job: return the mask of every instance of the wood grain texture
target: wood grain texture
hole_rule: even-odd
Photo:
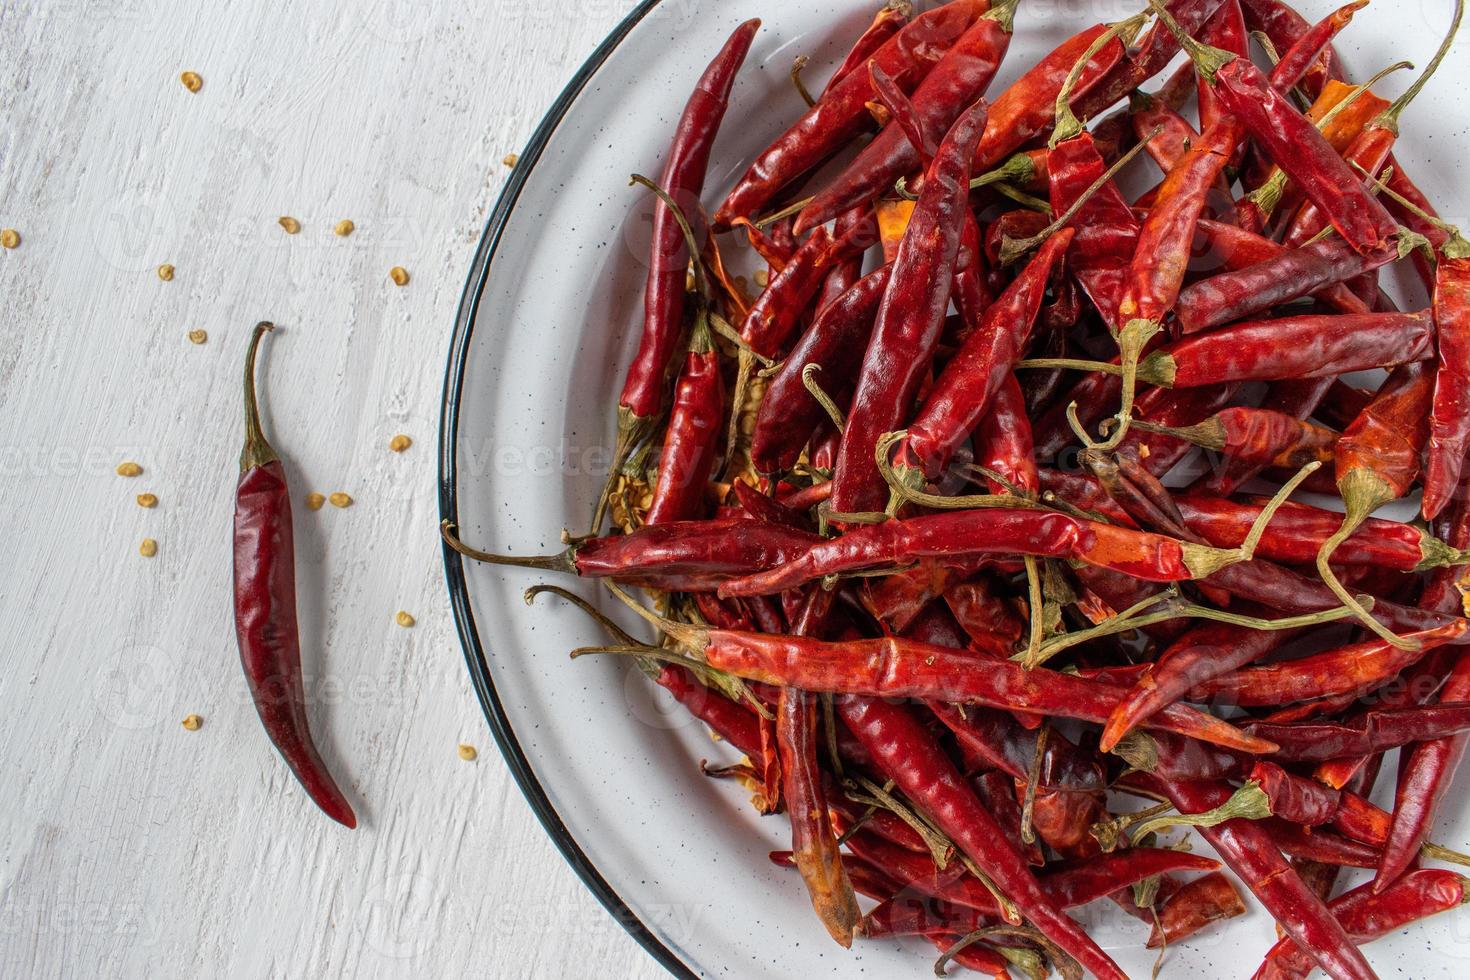
[[[0,594],[5,629],[0,717],[0,976],[501,977],[658,976],[663,973],[595,903],[555,852],[502,765],[471,691],[446,604],[437,543],[434,446],[446,344],[470,257],[514,152],[584,57],[632,5],[630,0],[553,0],[538,4],[435,5],[385,0],[259,4],[165,0],[21,0],[0,8],[0,225],[21,231],[21,248],[0,253],[0,504],[14,517]],[[355,507],[296,513],[304,633],[314,725],[365,825],[350,834],[316,814],[262,735],[241,679],[228,608],[230,511],[240,437],[238,373],[250,325],[262,318],[281,325],[262,360],[268,428],[299,492],[346,490]],[[177,78],[184,69],[200,73],[204,88],[192,95]],[[124,458],[145,468],[136,480],[113,474]],[[386,446],[401,431],[416,443],[400,456]],[[477,764],[457,758],[460,741],[480,748]],[[395,264],[413,275],[406,289],[388,281]],[[157,558],[138,556],[142,537],[158,539]],[[276,221],[289,213],[302,232],[287,237]],[[331,233],[341,217],[357,224],[349,239]],[[179,725],[193,711],[206,719],[196,734]],[[394,625],[399,608],[418,618],[412,630]],[[161,501],[150,511],[133,502],[145,490]],[[165,261],[177,267],[171,283],[154,272]]]

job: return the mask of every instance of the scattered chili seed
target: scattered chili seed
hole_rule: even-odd
[[[157,270],[158,277],[163,281],[173,281],[175,269],[174,265],[165,263],[160,265]]]
[[[124,461],[116,466],[116,471],[117,475],[130,478],[140,476],[144,471],[140,465],[132,461]]]
[[[202,727],[203,721],[202,717],[197,714],[189,714],[181,722],[183,728],[189,731],[197,731]]]
[[[509,153],[503,157],[502,162],[506,167],[513,168],[518,164],[519,158],[518,154],[514,153]]]
[[[404,628],[411,628],[416,624],[416,620],[412,615],[405,611],[400,611],[396,613],[395,618],[397,625]]]
[[[180,80],[186,89],[195,94],[201,90],[203,83],[202,77],[198,73],[191,71],[183,71],[180,76]]]
[[[343,219],[336,224],[334,228],[334,233],[340,237],[345,237],[351,235],[355,229],[355,224],[349,219]]]
[[[306,507],[311,511],[317,511],[321,510],[326,501],[325,495],[317,492],[311,492],[306,495],[305,502]]]
[[[158,497],[152,493],[143,493],[138,495],[136,499],[139,506],[146,509],[151,509],[156,507],[158,503]]]
[[[0,231],[0,246],[9,249],[15,249],[20,243],[20,235],[14,228],[7,228]]]
[[[151,538],[146,538],[142,540],[139,548],[139,552],[142,557],[149,558],[156,556],[158,549],[158,544],[156,540]]]
[[[756,285],[764,289],[769,285],[769,274],[767,270],[763,269],[759,269],[754,272],[753,277]]]
[[[391,269],[389,274],[392,281],[397,285],[401,287],[407,285],[410,280],[410,276],[406,269],[400,266],[396,266]]]
[[[207,332],[202,329],[195,329],[190,331],[187,336],[190,342],[196,345],[202,345],[206,343],[208,338]]]
[[[354,502],[352,497],[341,491],[330,494],[328,498],[329,502],[335,507],[342,509],[352,506]]]
[[[298,220],[290,216],[283,216],[278,219],[279,224],[288,235],[296,235],[300,230],[301,226]]]
[[[472,745],[460,744],[458,747],[458,753],[460,758],[466,761],[474,761],[477,757],[477,751]]]
[[[404,434],[397,434],[390,441],[389,447],[392,452],[399,453],[404,452],[412,446],[413,442],[411,438]]]

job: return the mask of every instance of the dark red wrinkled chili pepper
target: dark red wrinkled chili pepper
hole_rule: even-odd
[[[856,70],[864,70],[878,50],[895,34],[910,22],[914,7],[906,0],[891,0],[875,14],[871,23],[853,44],[844,60],[834,72],[819,97],[826,97],[834,87]]]
[[[1437,332],[1438,368],[1430,417],[1430,429],[1424,477],[1423,516],[1433,521],[1448,506],[1463,473],[1466,453],[1470,446],[1470,243],[1456,230],[1438,251],[1433,307]]]
[[[1248,26],[1265,34],[1279,51],[1285,52],[1296,46],[1311,29],[1312,24],[1283,0],[1241,0]],[[1329,45],[1299,81],[1309,96],[1316,98],[1328,80],[1343,80],[1340,59],[1334,49]]]
[[[842,513],[882,510],[888,491],[876,465],[875,450],[880,437],[898,427],[912,406],[944,325],[968,202],[968,160],[981,133],[988,109],[983,100],[965,111],[950,130],[928,172],[928,179],[904,236],[861,369],[833,479],[832,510]]]
[[[274,327],[264,321],[255,327],[246,356],[244,382],[246,437],[240,460],[241,475],[237,486],[233,536],[235,625],[243,668],[257,712],[270,739],[313,801],[331,818],[349,828],[356,828],[356,816],[313,743],[307,716],[296,609],[294,542],[290,494],[284,466],[262,431],[255,387],[255,361],[262,337]]]
[[[687,270],[691,257],[675,212],[661,199],[654,206],[649,272],[646,286],[644,328],[618,405],[618,438],[611,473],[616,474],[632,451],[646,438],[665,405],[665,382],[682,336]],[[698,214],[697,203],[702,190],[712,147],[727,107],[733,82],[761,25],[758,19],[740,25],[708,67],[683,111],[659,186],[690,214]],[[607,494],[603,492],[594,522],[600,525]]]
[[[702,514],[707,485],[715,464],[724,411],[724,388],[719,355],[703,322],[697,324],[690,342],[690,350],[676,387],[665,437],[653,499],[645,519],[648,526],[699,518]]]
[[[1004,839],[1003,833],[932,737],[905,708],[874,699],[846,697],[841,699],[838,709],[845,723],[867,746],[881,770],[991,877],[1003,895],[1045,935],[1097,976],[1126,980],[1126,976],[1073,919],[1066,916]]]
[[[1243,730],[1279,744],[1279,759],[1290,762],[1324,762],[1332,759],[1383,752],[1414,742],[1442,738],[1470,731],[1470,703],[1442,704],[1431,707],[1370,711],[1360,719],[1349,723],[1323,723],[1275,724],[1250,722],[1243,725]]]
[[[1297,379],[1272,382],[1262,402],[1263,407],[1293,419],[1306,420],[1314,414],[1337,379]],[[1190,491],[1213,497],[1227,497],[1261,472],[1264,467],[1238,460],[1227,459],[1190,487]]]
[[[1159,431],[1232,458],[1260,465],[1296,470],[1312,462],[1330,462],[1338,433],[1272,410],[1233,406],[1200,423],[1183,429],[1153,427]],[[1148,432],[1152,424],[1144,422],[1138,427]]]
[[[924,128],[943,133],[965,108],[984,95],[1007,53],[1014,26],[1014,14],[1020,0],[997,0],[952,46],[914,90],[911,101]],[[796,228],[798,235],[827,221],[848,208],[890,191],[897,180],[928,163],[899,127],[887,126],[863,149],[852,163],[808,204],[798,217]]]
[[[1203,876],[1185,884],[1165,901],[1157,913],[1146,947],[1156,949],[1169,945],[1174,945],[1199,932],[1213,923],[1237,917],[1246,914],[1247,909],[1236,887],[1224,873],[1215,872]]]
[[[868,70],[854,70],[844,77],[796,122],[755,159],[714,216],[716,228],[727,227],[736,217],[749,217],[772,201],[781,190],[860,134],[870,118],[866,106],[875,97]],[[912,90],[973,23],[989,8],[988,0],[956,0],[916,17],[874,52],[867,64],[876,64],[906,90]]]

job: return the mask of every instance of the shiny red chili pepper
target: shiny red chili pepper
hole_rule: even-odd
[[[1271,73],[1271,81],[1278,91],[1285,92],[1299,83],[1331,52],[1333,39],[1350,25],[1356,13],[1368,5],[1368,0],[1353,0],[1305,30],[1286,50]],[[1243,56],[1245,52],[1231,52]]]
[[[1241,57],[1248,56],[1249,38],[1244,16],[1238,0],[1226,0],[1204,25],[1199,35],[1202,42]],[[1198,92],[1200,125],[1201,130],[1207,130],[1221,120],[1225,115],[1211,86],[1200,83],[1197,87]]]
[[[850,730],[867,746],[880,770],[900,787],[914,804],[926,812],[951,839],[988,874],[1002,894],[1045,935],[1096,976],[1126,980],[1126,976],[1073,919],[1068,918],[1039,884],[1018,854],[1009,847],[999,826],[980,803],[938,744],[907,709],[877,699],[846,697],[840,700],[838,711]]]
[[[898,427],[911,409],[943,327],[968,204],[967,161],[982,130],[988,106],[982,101],[965,111],[947,135],[928,173],[928,179],[904,236],[861,369],[833,480],[832,509],[844,513],[881,510],[889,494],[876,465],[875,451],[879,438]]]
[[[912,5],[905,0],[891,0],[876,13],[868,27],[852,46],[844,60],[835,71],[818,97],[826,97],[834,87],[856,70],[864,70],[878,50],[894,35],[910,22],[913,10]]]
[[[933,480],[945,469],[955,450],[984,419],[1027,344],[1051,274],[1066,253],[1073,238],[1071,229],[1064,229],[1049,240],[999,299],[987,310],[983,321],[946,365],[913,422],[899,450],[899,466],[909,465]]]
[[[987,478],[987,483],[992,493],[1006,493],[1011,486],[1032,493],[1039,492],[1039,476],[1035,457],[1033,436],[1023,394],[1014,374],[1008,374],[996,392],[990,411],[984,416],[975,432],[975,463],[1001,476],[1006,483]]]
[[[687,709],[717,735],[752,760],[760,758],[763,751],[759,716],[748,706],[735,702],[701,684],[689,670],[674,664],[664,664],[656,678],[656,682],[671,694]]]
[[[724,415],[724,388],[719,355],[705,325],[697,324],[690,342],[690,350],[678,382],[666,432],[653,499],[645,519],[649,526],[702,517],[707,486],[715,464]]]
[[[1390,815],[1355,793],[1331,788],[1316,781],[1291,774],[1274,763],[1262,760],[1253,765],[1250,778],[1268,802],[1270,814],[1308,828],[1332,824],[1353,839],[1380,847],[1386,840],[1389,828]]]
[[[1284,52],[1295,47],[1313,26],[1300,14],[1283,0],[1241,0],[1248,27],[1266,34],[1278,51]],[[1315,98],[1329,80],[1340,80],[1344,78],[1341,67],[1341,59],[1329,44],[1299,82],[1309,96]]]
[[[1231,458],[1255,464],[1296,470],[1312,462],[1331,462],[1337,434],[1329,429],[1299,420],[1289,415],[1261,408],[1231,407],[1198,424],[1185,428],[1153,427],[1150,422],[1138,426],[1148,432],[1152,428]]]
[[[1430,431],[1424,478],[1423,514],[1427,520],[1433,520],[1447,507],[1463,473],[1466,453],[1470,446],[1470,243],[1456,231],[1438,252],[1433,308],[1437,332],[1439,362],[1430,419]]]
[[[1381,893],[1375,893],[1370,885],[1361,886],[1333,901],[1328,907],[1354,943],[1364,944],[1395,932],[1415,922],[1466,903],[1466,880],[1457,874],[1436,870],[1421,870],[1413,873]],[[1313,958],[1290,938],[1283,938],[1268,953],[1262,965],[1254,975],[1253,980],[1305,980],[1314,965]]]
[[[877,240],[876,221],[868,211],[859,223],[844,229],[844,237],[838,240],[824,226],[809,236],[752,305],[740,327],[741,338],[756,353],[769,358],[781,357],[789,339],[831,270],[857,257]]]
[[[241,455],[234,516],[233,547],[235,625],[242,664],[252,698],[266,733],[312,800],[331,818],[351,829],[357,825],[353,810],[330,773],[312,739],[307,716],[296,609],[294,542],[290,492],[283,463],[262,432],[255,386],[255,359],[262,339],[274,326],[263,322],[255,327],[246,356],[244,386],[246,437]]]
[[[960,112],[984,95],[1007,53],[1014,27],[1014,15],[1020,0],[997,0],[951,47],[913,91],[912,102],[923,128],[941,133],[953,123]],[[887,126],[858,155],[800,214],[795,227],[799,235],[821,224],[850,207],[891,191],[896,180],[928,163],[899,127]]]
[[[691,258],[676,214],[663,200],[655,200],[650,260],[645,297],[644,325],[638,351],[630,367],[618,407],[618,444],[612,469],[615,474],[629,454],[646,438],[664,407],[665,383],[683,333],[687,267]],[[725,113],[733,83],[761,23],[753,19],[739,26],[706,70],[689,101],[677,127],[660,186],[690,214],[697,214],[711,150]]]
[[[1246,914],[1247,909],[1236,887],[1223,873],[1215,872],[1186,883],[1165,901],[1157,912],[1146,947],[1152,949],[1175,945],[1212,924]]]
[[[874,95],[869,71],[854,70],[842,79],[795,123],[756,158],[715,214],[715,227],[727,227],[736,217],[749,217],[772,201],[780,191],[860,133],[871,119],[866,107]],[[956,0],[918,16],[878,48],[868,60],[894,78],[907,91],[911,91],[975,21],[990,8],[987,0]]]
[[[1262,407],[1279,413],[1288,418],[1304,421],[1313,415],[1337,379],[1295,379],[1272,382],[1262,401]],[[1226,458],[1189,490],[1213,497],[1227,497],[1259,474],[1265,467],[1242,460]]]

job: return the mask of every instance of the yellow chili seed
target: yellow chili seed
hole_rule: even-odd
[[[404,628],[411,628],[416,624],[416,620],[412,615],[405,611],[400,611],[396,613],[395,618],[397,625]]]
[[[519,159],[518,154],[514,153],[509,153],[504,157],[502,161],[505,166],[511,168],[515,167],[518,163]]]
[[[130,478],[138,476],[142,474],[143,470],[141,466],[135,462],[131,461],[124,461],[116,466],[116,471],[117,475]]]
[[[202,329],[195,329],[188,332],[188,338],[190,342],[196,345],[202,345],[206,343],[208,338],[207,332]]]
[[[202,77],[194,71],[186,71],[180,74],[180,80],[185,87],[192,93],[197,93],[202,88],[203,82]]]
[[[326,501],[325,496],[317,492],[311,492],[306,495],[305,502],[307,508],[311,511],[320,511]]]
[[[174,277],[175,267],[171,264],[164,263],[160,265],[157,270],[157,274],[160,279],[164,281],[171,281]]]
[[[472,745],[460,744],[458,747],[458,753],[460,758],[466,761],[474,761],[477,757],[477,751]]]
[[[20,235],[14,228],[6,228],[0,231],[0,246],[9,249],[15,249],[20,243]]]
[[[142,557],[149,558],[156,556],[158,549],[158,544],[155,539],[150,538],[146,538],[142,540],[139,548],[139,552]]]
[[[352,497],[345,493],[340,491],[329,494],[328,501],[335,507],[342,509],[352,506],[354,502]]]
[[[412,446],[413,442],[411,438],[404,434],[398,434],[391,438],[389,445],[390,450],[396,453],[404,452]]]
[[[343,219],[336,224],[334,228],[335,234],[341,237],[345,237],[351,235],[355,229],[354,223],[348,219]]]
[[[395,266],[389,272],[390,278],[395,284],[401,287],[407,285],[410,280],[410,276],[406,269],[400,266]]]
[[[279,224],[287,234],[294,235],[298,233],[301,227],[299,221],[293,217],[289,216],[283,216],[278,219]]]
[[[158,503],[158,499],[156,495],[151,493],[144,493],[137,495],[136,499],[139,506],[146,509],[151,509],[156,507]]]
[[[202,717],[197,714],[190,714],[183,719],[181,723],[184,728],[189,731],[197,731],[202,727],[203,721]]]
[[[767,269],[759,269],[754,272],[753,277],[756,285],[764,289],[769,285],[769,274]]]

